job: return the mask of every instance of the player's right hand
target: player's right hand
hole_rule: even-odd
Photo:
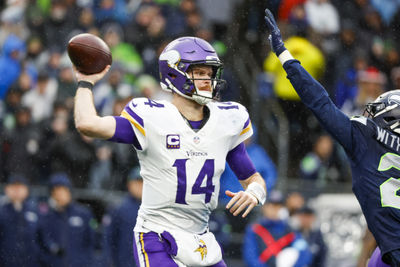
[[[268,37],[271,48],[274,53],[278,56],[284,51],[286,50],[286,49],[283,42],[281,34],[273,15],[269,9],[265,9],[265,20],[270,32],[270,33]]]
[[[77,82],[82,81],[86,81],[92,83],[93,85],[98,81],[102,79],[107,73],[109,70],[111,66],[109,64],[102,72],[94,74],[87,75],[82,73],[77,70],[75,66],[73,66],[73,68]]]
[[[245,191],[233,192],[226,190],[225,193],[227,196],[231,197],[231,199],[226,206],[226,210],[227,209],[235,216],[239,215],[242,211],[244,211],[242,215],[243,218],[247,216],[254,207],[257,206],[258,202],[257,198],[253,195],[250,193]]]

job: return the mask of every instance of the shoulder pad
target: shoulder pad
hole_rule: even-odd
[[[355,116],[351,118],[351,122],[356,126],[361,129],[362,129],[363,132],[368,133],[371,135],[373,135],[377,132],[378,126],[371,118],[369,118],[362,116]]]
[[[354,116],[349,120],[358,122],[360,123],[366,126],[367,126],[367,120],[369,119],[363,116]]]

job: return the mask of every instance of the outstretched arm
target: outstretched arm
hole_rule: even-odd
[[[279,29],[271,12],[267,8],[264,13],[266,13],[265,20],[270,32],[269,39],[272,50],[277,55],[283,66],[291,83],[303,102],[314,114],[323,126],[348,152],[352,151],[351,120],[336,107],[329,97],[327,92],[318,81],[317,81],[301,66],[299,61],[295,60],[288,50],[284,46]]]
[[[95,138],[108,139],[112,138],[114,135],[116,127],[116,121],[112,116],[98,117],[93,101],[93,95],[91,89],[96,82],[103,78],[111,66],[107,66],[101,73],[90,75],[86,75],[81,73],[74,68],[75,76],[78,83],[78,88],[75,97],[74,114],[75,126],[79,132],[87,136]]]

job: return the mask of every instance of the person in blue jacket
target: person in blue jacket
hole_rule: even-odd
[[[36,202],[29,198],[28,180],[23,176],[18,174],[11,174],[5,187],[5,195],[0,201],[0,267],[39,267],[39,249],[37,244],[38,228],[38,212]]]
[[[6,39],[4,43],[1,51],[0,62],[0,100],[4,100],[10,87],[18,78],[21,72],[21,65],[20,61],[25,51],[25,42],[15,35],[11,33]]]
[[[337,108],[322,85],[312,78],[309,74],[285,47],[278,27],[271,12],[267,8],[265,19],[270,32],[269,39],[273,52],[277,55],[285,70],[290,81],[303,102],[314,114],[322,125],[343,147],[351,164],[352,178],[352,189],[360,205],[367,222],[368,227],[377,241],[378,247],[373,256],[374,261],[370,261],[369,266],[400,266],[400,197],[398,193],[400,186],[400,90],[393,90],[382,94],[373,102],[366,105],[365,116],[356,116],[349,118]]]
[[[262,207],[262,211],[263,217],[255,223],[249,225],[246,230],[244,240],[242,251],[243,258],[248,267],[274,267],[278,266],[297,267],[306,266],[311,263],[312,257],[311,251],[307,243],[300,233],[293,230],[288,223],[287,214],[284,210],[284,200],[282,194],[278,191],[272,191],[269,195],[268,201]]]
[[[52,267],[86,267],[91,266],[94,247],[94,232],[91,226],[93,218],[91,211],[87,208],[73,201],[71,195],[71,183],[67,175],[63,173],[56,173],[51,176],[50,181],[50,189],[51,195],[47,207],[41,207],[42,214],[40,222],[40,242],[42,254],[43,266]]]
[[[133,256],[133,229],[135,225],[138,211],[141,203],[142,189],[143,183],[139,172],[140,168],[138,167],[132,170],[129,175],[127,184],[128,194],[120,205],[103,217],[103,223],[105,231],[105,239],[104,252],[107,258],[107,262],[112,266],[119,267],[132,267],[136,266]]]

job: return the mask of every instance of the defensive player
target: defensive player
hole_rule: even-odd
[[[208,229],[208,221],[211,211],[216,208],[220,183],[219,179],[227,160],[239,179],[246,191],[235,192],[225,191],[232,198],[226,207],[235,216],[241,213],[243,218],[258,204],[263,204],[266,198],[265,182],[255,169],[247,154],[243,143],[252,133],[251,123],[246,109],[238,103],[223,103],[215,101],[224,82],[221,78],[222,64],[212,46],[202,39],[193,37],[182,37],[171,42],[164,50],[159,58],[159,68],[162,88],[173,93],[172,102],[154,100],[143,98],[133,99],[125,108],[120,117],[100,117],[96,115],[90,88],[105,75],[109,67],[99,74],[87,76],[76,71],[78,89],[76,93],[74,114],[76,127],[82,133],[88,136],[131,144],[136,148],[140,162],[143,181],[143,197],[134,231],[135,257],[138,266],[226,266],[222,258],[221,249],[212,233]]]
[[[397,193],[400,187],[400,96],[400,90],[395,90],[384,93],[372,103],[367,104],[365,116],[356,116],[350,119],[335,106],[322,86],[315,80],[307,72],[285,47],[278,27],[270,11],[266,10],[266,23],[270,31],[269,39],[273,51],[278,57],[287,73],[288,78],[299,95],[302,101],[315,115],[328,132],[343,146],[351,163],[353,191],[357,198],[367,221],[368,227],[374,236],[380,249],[383,261],[391,266],[400,266],[400,197]],[[378,251],[373,255],[379,255]]]

